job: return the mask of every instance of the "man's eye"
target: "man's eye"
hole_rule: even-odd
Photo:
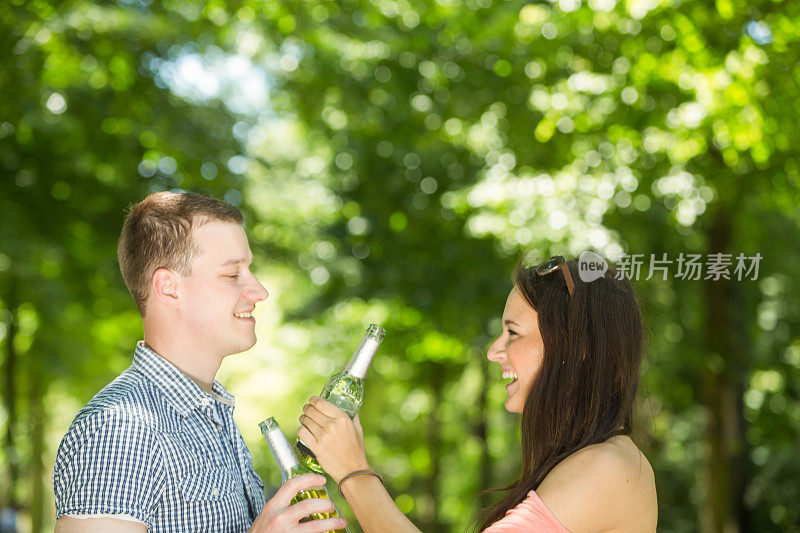
[[[239,275],[238,273],[236,274],[225,276],[233,279],[238,279]]]

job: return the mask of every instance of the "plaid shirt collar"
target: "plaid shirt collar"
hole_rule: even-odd
[[[152,350],[144,345],[144,341],[139,341],[135,350],[132,367],[154,383],[162,392],[166,398],[182,416],[188,416],[192,410],[213,405],[213,400],[218,400],[224,405],[232,409],[235,404],[234,397],[217,380],[213,382],[211,394],[206,393],[193,381],[172,364]]]

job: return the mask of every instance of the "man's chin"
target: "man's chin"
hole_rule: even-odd
[[[240,345],[233,349],[237,350],[231,352],[231,355],[239,354],[247,351],[251,349],[256,343],[256,339],[254,335],[251,341],[241,343]]]

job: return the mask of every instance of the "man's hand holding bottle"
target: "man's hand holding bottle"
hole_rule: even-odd
[[[306,516],[317,513],[334,513],[334,503],[329,499],[315,498],[304,500],[292,505],[292,501],[298,492],[316,487],[323,486],[326,482],[324,476],[316,474],[305,474],[288,479],[266,504],[250,528],[248,533],[321,533],[345,528],[346,519],[339,517],[299,522]]]

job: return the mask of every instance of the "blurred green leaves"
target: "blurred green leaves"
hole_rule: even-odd
[[[23,506],[34,530],[45,528],[47,472],[58,441],[75,410],[126,365],[140,326],[115,264],[115,245],[126,205],[157,189],[194,190],[219,196],[243,208],[260,275],[272,295],[259,314],[260,342],[248,355],[227,360],[220,376],[237,395],[237,418],[265,480],[277,483],[254,423],[274,413],[289,433],[303,403],[347,357],[367,323],[380,321],[389,332],[369,378],[363,419],[371,459],[399,504],[426,531],[464,531],[479,490],[510,483],[518,469],[518,420],[504,413],[502,382],[483,357],[509,289],[514,262],[528,249],[539,258],[592,248],[614,259],[626,252],[664,254],[759,251],[765,258],[759,283],[714,285],[678,280],[637,283],[650,331],[637,438],[656,469],[662,511],[659,531],[716,530],[715,519],[734,516],[744,529],[795,531],[800,417],[798,367],[798,201],[798,6],[790,2],[602,0],[534,2],[371,0],[285,2],[237,0],[101,3],[73,0],[60,3],[11,1],[0,6],[0,170],[0,288],[4,406],[2,503]],[[717,490],[708,469],[717,462],[740,475]],[[719,422],[727,424],[724,449],[713,448]],[[49,425],[34,425],[31,413]]]

